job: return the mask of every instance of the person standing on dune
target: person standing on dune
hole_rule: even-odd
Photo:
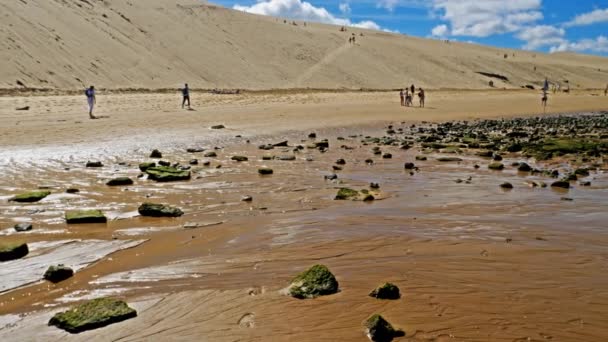
[[[90,119],[96,119],[96,117],[92,114],[93,112],[94,106],[96,103],[96,98],[95,93],[94,86],[90,86],[89,88],[85,90],[85,94],[87,98],[87,102],[89,107],[89,113]]]
[[[608,96],[608,85],[607,83],[605,90],[604,91],[604,95],[607,96]]]
[[[183,101],[182,102],[182,108],[184,108],[187,101],[188,109],[191,109],[191,105],[189,93],[189,87],[187,82],[182,90]]]

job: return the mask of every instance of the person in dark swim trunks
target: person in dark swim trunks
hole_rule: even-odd
[[[188,84],[185,84],[185,86],[182,90],[183,99],[182,103],[182,107],[183,109],[187,101],[188,109],[191,109],[191,104],[190,100],[189,89]]]

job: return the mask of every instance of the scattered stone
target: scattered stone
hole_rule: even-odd
[[[311,299],[320,296],[328,295],[337,293],[339,285],[335,277],[325,265],[314,265],[294,278],[288,288],[288,293],[293,297],[300,299]]]
[[[489,163],[488,168],[491,170],[503,170],[505,165],[499,162],[495,162],[490,164]]]
[[[272,145],[275,147],[287,147],[288,145],[288,141],[284,141],[280,142]]]
[[[86,165],[84,165],[88,168],[99,168],[103,167],[103,166],[102,162],[96,161],[87,161]]]
[[[258,169],[258,173],[261,175],[270,175],[274,173],[273,169],[267,167],[263,167]]]
[[[147,169],[156,166],[156,163],[154,162],[144,162],[139,164],[139,168],[141,172],[146,172]]]
[[[371,194],[365,194],[362,200],[364,202],[370,202],[375,200],[375,197]]]
[[[203,148],[198,147],[194,148],[188,148],[186,151],[189,153],[198,153],[203,152],[206,150]]]
[[[436,161],[443,162],[461,162],[462,160],[461,158],[455,157],[441,157],[436,159],[438,160]]]
[[[171,165],[169,161],[165,161],[161,160],[158,162],[159,166],[168,167],[172,166]]]
[[[28,245],[25,243],[0,243],[0,262],[8,261],[22,258],[26,256],[29,252]]]
[[[400,298],[400,292],[399,288],[395,285],[391,283],[385,283],[370,292],[369,296],[379,299],[385,299],[394,300]]]
[[[336,162],[337,165],[345,165],[346,163],[347,162],[343,159],[338,159]]]
[[[210,166],[211,164],[211,162],[209,161],[204,161],[203,164],[203,166]]]
[[[377,183],[372,183],[374,182],[370,183],[370,188],[373,189],[379,189],[380,187],[381,186]]]
[[[320,149],[328,149],[329,147],[329,143],[327,139],[325,139],[321,141],[315,143],[315,148]]]
[[[158,159],[162,158],[162,154],[158,149],[154,149],[151,153],[149,157],[152,158]]]
[[[574,199],[567,197],[562,197],[561,200],[564,201],[574,201]]]
[[[190,165],[197,165],[199,164],[198,159],[191,159],[189,162]]]
[[[519,172],[531,172],[532,170],[532,169],[527,163],[523,162],[519,164],[518,169]]]
[[[342,167],[334,165],[333,164],[332,169],[335,171],[341,171],[342,169]]]
[[[225,129],[226,128],[225,126],[220,124],[221,125],[217,125],[211,126],[211,129],[217,130],[221,129]]]
[[[427,159],[427,157],[425,156],[419,156],[421,155],[417,156],[416,155],[415,160],[420,161],[426,161]]]
[[[581,184],[579,185],[586,187],[587,187],[591,186],[591,182],[589,181],[584,181],[579,183]]]
[[[494,154],[493,151],[488,150],[486,151],[479,151],[475,153],[475,155],[480,157],[487,158],[492,158]]]
[[[159,182],[165,182],[191,180],[191,175],[190,171],[180,170],[175,168],[163,166],[158,166],[149,168],[145,171],[148,175],[149,179]]]
[[[308,136],[308,138],[313,139],[315,139],[317,137],[316,133],[312,132],[314,133],[310,133]]]
[[[137,316],[136,310],[132,309],[123,301],[110,298],[97,298],[79,305],[68,311],[57,313],[49,320],[48,325],[57,327],[71,333],[79,333],[88,330],[104,327],[108,325],[126,320]]]
[[[204,157],[208,158],[212,158],[217,157],[217,153],[213,151],[211,151],[206,153],[205,152]]]
[[[332,175],[325,175],[324,178],[326,180],[333,180],[338,179],[338,175],[334,174],[330,174]]]
[[[258,148],[262,150],[270,150],[274,149],[274,146],[271,144],[267,144],[263,145],[259,145]]]
[[[32,223],[19,223],[14,226],[15,231],[19,232],[23,232],[32,230],[33,228],[33,227]]]
[[[503,189],[513,189],[513,185],[512,184],[508,182],[505,182],[500,185],[500,187]]]
[[[66,188],[66,193],[72,194],[79,193],[80,191],[79,189],[75,188],[68,188],[67,190]]]
[[[279,160],[284,161],[294,161],[296,160],[296,156],[294,155],[284,155],[286,156],[281,156],[280,155]]]
[[[244,156],[240,156],[236,155],[238,156],[234,156],[230,159],[234,161],[241,162],[248,161],[248,158]]]
[[[411,162],[407,162],[404,164],[404,168],[407,170],[411,170],[415,168],[415,164]]]
[[[503,159],[503,157],[502,156],[498,154],[494,154],[493,156],[493,160],[496,161],[502,161]]]
[[[570,188],[570,184],[568,181],[562,180],[560,181],[556,181],[551,184],[551,187],[555,188],[559,188],[568,189]]]
[[[49,191],[32,191],[34,192],[30,192],[17,195],[9,199],[9,201],[24,203],[30,203],[37,202],[43,199],[52,193]]]
[[[148,203],[143,203],[138,209],[138,211],[141,216],[152,217],[179,217],[184,214],[182,210],[178,208],[168,206],[160,204]]]
[[[480,167],[480,165],[476,164],[474,166],[475,169],[479,169]]]
[[[65,213],[66,224],[78,224],[99,223],[106,223],[107,219],[101,210],[83,210],[81,211],[69,211]]]
[[[57,283],[67,279],[73,276],[74,272],[71,268],[67,267],[62,264],[55,266],[50,266],[46,271],[43,276],[43,278],[53,283]]]
[[[253,200],[252,196],[243,196],[241,199],[241,201],[246,202],[252,202]]]
[[[365,162],[366,164],[370,165],[374,163],[375,162],[371,159],[366,159]]]
[[[389,322],[385,320],[382,316],[378,314],[374,314],[366,320],[365,327],[366,325],[366,334],[371,341],[378,342],[390,342],[396,337],[404,336],[405,334],[403,331],[395,330]]]
[[[583,177],[588,177],[590,174],[589,170],[585,168],[578,168],[580,169],[576,169],[574,173],[575,175]]]
[[[359,192],[355,190],[348,188],[340,188],[335,198],[335,200],[353,200],[358,198],[359,196]]]
[[[23,106],[25,107],[19,107],[15,109],[18,111],[28,111],[30,108],[30,106]]]
[[[269,155],[266,155],[262,157],[262,160],[267,161],[274,159],[274,157]]]
[[[106,185],[111,186],[126,186],[134,184],[133,180],[131,178],[127,177],[120,177],[112,179],[106,183]]]
[[[392,154],[390,153],[386,153],[381,157],[384,159],[392,159]]]

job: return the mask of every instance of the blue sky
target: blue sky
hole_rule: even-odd
[[[489,45],[549,52],[570,51],[608,56],[608,0],[576,0],[572,1],[560,0],[209,0],[216,4],[253,13],[335,24],[357,26],[398,32],[414,36],[474,42]]]

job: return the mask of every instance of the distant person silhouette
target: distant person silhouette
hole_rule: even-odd
[[[607,96],[608,96],[608,85],[607,83],[605,90],[604,91],[604,95]]]
[[[89,88],[85,90],[85,94],[87,98],[87,102],[89,107],[89,113],[90,119],[96,119],[96,118],[93,114],[94,105],[96,104],[96,98],[94,86],[90,86]]]
[[[182,102],[182,107],[183,109],[187,101],[188,109],[191,109],[191,105],[190,98],[189,88],[188,84],[185,84],[184,88],[182,90],[183,101]]]
[[[405,104],[405,96],[404,89],[401,89],[400,92],[400,100],[401,106],[404,106]]]
[[[410,88],[410,92],[412,93],[413,96],[415,93],[415,87],[413,83]]]
[[[419,92],[418,95],[419,99],[420,107],[424,108],[425,106],[425,93],[423,89],[421,88],[419,88]]]

